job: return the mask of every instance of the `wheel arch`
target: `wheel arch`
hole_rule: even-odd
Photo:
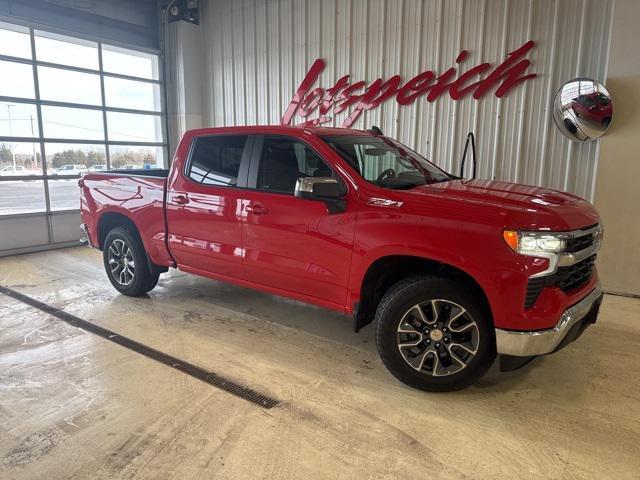
[[[149,254],[149,249],[145,242],[145,240],[141,234],[139,229],[133,220],[123,213],[113,211],[109,211],[102,214],[99,218],[97,224],[98,249],[103,251],[104,242],[109,232],[116,228],[123,226],[129,226],[140,241],[145,251],[147,263],[151,271],[155,273],[164,273],[169,269],[165,266],[157,265],[152,259]]]
[[[489,316],[490,320],[493,324],[493,311],[487,294],[477,279],[466,271],[448,263],[416,255],[404,254],[400,255],[386,255],[379,257],[370,263],[363,276],[359,286],[359,300],[354,310],[354,331],[356,332],[373,321],[377,307],[384,295],[390,287],[403,278],[410,276],[422,274],[434,274],[458,280],[470,288],[480,299]]]
[[[97,224],[97,231],[98,249],[103,250],[104,242],[109,232],[116,228],[123,226],[130,226],[138,236],[140,238],[140,232],[133,220],[126,215],[119,212],[109,211],[102,214],[99,218]]]

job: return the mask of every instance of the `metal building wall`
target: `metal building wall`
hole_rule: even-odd
[[[406,80],[427,69],[440,73],[453,65],[460,50],[469,49],[468,68],[481,62],[501,63],[509,52],[531,39],[538,43],[528,56],[532,63],[529,71],[539,75],[499,99],[491,93],[478,101],[468,98],[455,102],[447,95],[430,104],[424,98],[405,108],[390,100],[378,108],[364,113],[353,127],[364,128],[374,124],[452,173],[458,173],[465,136],[471,129],[477,134],[478,176],[568,190],[592,201],[598,156],[598,142],[578,144],[566,140],[554,127],[550,109],[554,94],[564,81],[581,76],[605,80],[614,0],[209,0],[203,4],[203,122],[205,126],[278,124],[294,92],[315,58],[324,58],[328,63],[316,86],[331,86],[341,75],[350,74],[352,80],[373,80],[399,74]],[[347,113],[334,117],[332,125],[340,125]]]

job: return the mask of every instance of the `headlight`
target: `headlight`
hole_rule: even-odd
[[[559,253],[565,249],[566,245],[565,239],[558,235],[534,232],[518,232],[506,230],[503,233],[503,237],[506,243],[515,251],[521,254],[535,256],[539,254]]]

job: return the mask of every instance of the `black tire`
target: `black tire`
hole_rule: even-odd
[[[402,382],[414,388],[432,392],[455,391],[469,387],[484,375],[491,366],[496,356],[495,335],[490,313],[469,285],[453,278],[437,276],[413,276],[400,281],[390,288],[381,301],[376,312],[376,342],[381,359],[389,371]],[[406,347],[420,341],[413,348]]]
[[[122,226],[113,229],[107,235],[103,247],[103,261],[107,275],[114,288],[124,295],[135,297],[143,295],[154,288],[158,284],[159,274],[151,271],[146,253],[139,235],[132,227]],[[125,268],[123,262],[118,265],[112,263],[115,257],[116,262],[124,261],[124,255],[117,256],[116,252],[127,252],[127,261],[130,265],[133,260],[133,268],[127,264],[130,274],[125,272],[124,279],[118,275],[120,268]],[[115,265],[114,269],[110,268]]]

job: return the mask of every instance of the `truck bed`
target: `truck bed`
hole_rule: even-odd
[[[166,234],[164,210],[166,186],[169,171],[164,169],[150,169],[148,170],[115,170],[89,173],[80,178],[81,194],[81,207],[92,244],[100,248],[104,238],[104,224],[98,224],[98,219],[102,218],[101,223],[117,216],[125,217],[139,227],[141,238],[151,260],[158,265],[165,266],[172,263],[165,241]]]

